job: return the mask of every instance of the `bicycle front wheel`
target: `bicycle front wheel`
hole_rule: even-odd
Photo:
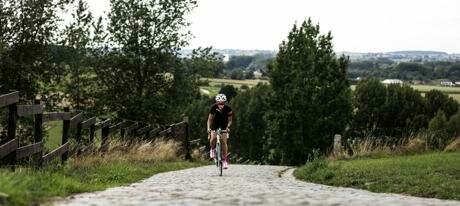
[[[223,170],[223,166],[222,161],[219,161],[219,168],[220,174],[218,175],[222,176]]]

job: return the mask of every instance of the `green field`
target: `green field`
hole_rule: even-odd
[[[201,80],[205,80],[209,81],[210,86],[219,86],[219,88],[222,84],[227,85],[232,85],[239,88],[240,87],[243,85],[248,85],[246,86],[251,87],[256,85],[259,83],[269,83],[269,81],[267,80],[255,80],[251,79],[245,80],[240,80],[224,79],[208,78],[204,78]]]
[[[415,196],[460,200],[460,152],[454,152],[452,153],[435,153],[407,156],[391,156],[379,159],[367,158],[350,160],[330,161],[319,159],[309,163],[295,171],[294,175],[298,178],[306,181],[335,186],[339,186],[356,188],[368,190],[375,192],[408,194]]]
[[[56,148],[60,146],[62,141],[62,121],[54,121],[56,122],[51,122],[46,124],[45,128],[47,128],[47,136],[44,137],[45,147],[45,148],[50,149]]]
[[[252,87],[256,85],[261,82],[264,83],[269,83],[269,80],[237,80],[227,79],[205,78],[201,79],[204,80],[208,80],[210,86],[204,87],[199,87],[203,89],[210,92],[205,94],[207,94],[211,96],[215,96],[219,90],[222,85],[232,85],[239,88],[243,85],[247,85],[248,87]],[[460,102],[460,87],[445,87],[429,85],[411,85],[412,88],[419,91],[423,94],[429,91],[434,89],[439,90],[447,94],[452,97],[458,102]],[[352,84],[351,88],[354,90],[356,86]]]
[[[427,92],[434,89],[439,90],[445,93],[452,94],[460,94],[460,87],[443,87],[439,86],[425,85],[412,85],[413,88],[421,92]]]
[[[212,96],[216,96],[218,93],[220,89],[220,86],[203,86],[201,87],[200,88],[200,93],[205,95]]]

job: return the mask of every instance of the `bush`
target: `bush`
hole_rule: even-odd
[[[237,70],[233,70],[231,73],[230,78],[236,80],[241,80],[245,79],[245,77],[244,73],[242,69],[235,69]]]
[[[219,92],[219,94],[225,94],[227,98],[227,101],[230,102],[237,94],[238,93],[236,88],[232,85],[226,85],[222,86]]]
[[[447,119],[445,113],[441,110],[439,110],[436,114],[436,115],[429,123],[429,131],[431,131],[435,136],[435,137],[438,141],[437,140],[437,145],[434,145],[438,148],[443,148],[446,143],[448,137],[447,128]]]
[[[447,131],[450,137],[456,137],[460,135],[460,114],[458,111],[457,113],[450,117],[449,121],[447,123]]]
[[[439,110],[442,110],[445,114],[446,117],[449,118],[458,111],[459,104],[452,98],[438,90],[431,90],[425,94],[427,115],[428,114],[430,118],[434,117]]]

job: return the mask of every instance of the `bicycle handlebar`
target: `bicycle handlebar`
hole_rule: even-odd
[[[220,133],[230,133],[226,130],[220,130]],[[212,131],[216,132],[219,130],[211,130],[207,133],[210,133]]]

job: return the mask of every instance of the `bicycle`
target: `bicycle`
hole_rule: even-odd
[[[217,140],[215,150],[215,156],[214,160],[219,170],[219,175],[222,176],[223,169],[222,152],[220,140],[223,133],[227,133],[227,131],[225,130],[221,130],[220,128],[216,130],[216,135]]]

